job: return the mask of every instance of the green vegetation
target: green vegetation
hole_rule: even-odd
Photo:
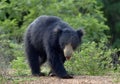
[[[108,26],[109,24],[110,32],[109,30],[107,34],[111,35],[111,36],[110,40],[111,38],[110,42],[111,44],[115,49],[115,47],[120,48],[120,33],[119,35],[120,31],[120,15],[119,17],[120,13],[120,8],[119,10],[120,5],[120,1],[118,0],[119,1],[109,0],[102,0],[104,5],[104,9],[103,7],[104,13],[105,15],[108,20],[107,23]]]
[[[98,44],[94,42],[89,42],[87,43],[83,43],[81,47],[81,50],[77,50],[74,54],[74,57],[70,60],[72,61],[68,61],[66,64],[66,66],[69,72],[70,72],[82,75],[106,75],[111,72],[108,72],[113,70],[113,67],[111,63],[110,63],[112,60],[111,56],[110,58],[111,53],[117,51],[114,49],[110,49],[106,47],[105,46],[103,42],[102,42]]]
[[[104,1],[100,0],[21,0],[0,0],[0,81],[4,82],[14,80],[14,76],[28,76],[30,75],[30,70],[29,70],[24,51],[23,39],[24,33],[28,25],[36,18],[41,15],[53,15],[61,17],[64,21],[68,22],[73,28],[77,29],[82,28],[84,29],[86,34],[85,35],[83,39],[83,44],[78,48],[74,54],[74,55],[71,60],[66,62],[65,66],[70,73],[74,73],[77,75],[103,75],[111,73],[109,72],[114,72],[119,73],[120,71],[120,65],[118,64],[116,65],[118,69],[114,69],[112,62],[113,60],[111,56],[113,54],[117,54],[115,53],[119,50],[120,51],[119,47],[120,45],[119,38],[120,40],[119,34],[120,30],[119,25],[119,13],[120,12],[116,10],[120,7],[119,6],[120,1],[108,0]],[[116,24],[111,24],[113,20]],[[11,70],[15,70],[12,73]],[[12,78],[8,78],[12,76],[13,76]],[[120,58],[117,60],[120,61]],[[110,18],[108,17],[111,16]]]

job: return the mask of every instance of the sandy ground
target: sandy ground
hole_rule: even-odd
[[[32,81],[28,81],[20,83],[21,84],[120,84],[120,83],[116,83],[113,81],[114,79],[110,77],[106,76],[74,76],[74,78],[72,79],[62,79],[55,77],[41,77],[36,80]]]

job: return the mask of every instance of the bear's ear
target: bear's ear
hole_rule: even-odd
[[[61,33],[62,31],[62,29],[58,26],[55,28],[54,28],[53,32],[56,33]]]
[[[79,29],[78,31],[77,29],[77,33],[80,39],[84,34],[84,30],[83,29]]]

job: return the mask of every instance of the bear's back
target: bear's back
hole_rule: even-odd
[[[47,26],[52,24],[61,20],[59,17],[53,16],[41,15],[43,16],[38,17],[34,22],[34,23],[39,24],[41,23],[43,25],[47,25]]]

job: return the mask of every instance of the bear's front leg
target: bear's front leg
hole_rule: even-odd
[[[47,50],[47,55],[49,64],[52,70],[55,74],[57,76],[61,78],[66,78],[64,79],[73,78],[72,76],[68,75],[64,67],[64,65],[60,57],[59,58],[59,53],[58,53],[53,50],[51,51],[52,50],[48,51]]]
[[[63,53],[59,53],[59,57],[60,57],[63,63],[63,65],[64,65],[66,58],[65,58]],[[57,75],[51,70],[50,71],[48,75],[52,77]]]

